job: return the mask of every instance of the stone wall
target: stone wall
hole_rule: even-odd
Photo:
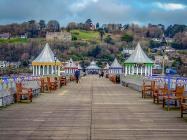
[[[67,32],[48,32],[46,35],[46,40],[49,41],[56,41],[54,40],[61,41],[68,42],[72,40],[72,36],[71,33]]]

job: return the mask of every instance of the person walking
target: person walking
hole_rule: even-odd
[[[101,73],[102,79],[104,76],[104,71],[102,71]]]
[[[80,71],[78,70],[75,71],[75,77],[77,85],[79,83],[80,75]]]
[[[103,79],[104,73],[102,70],[100,73],[99,71],[99,78],[101,78],[102,77]]]

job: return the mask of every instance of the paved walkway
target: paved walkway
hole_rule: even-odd
[[[180,117],[179,111],[173,111],[169,112],[162,110],[161,105],[156,105],[152,103],[152,100],[148,99],[141,99],[140,93],[134,91],[128,88],[123,87],[120,85],[116,85],[105,79],[101,79],[91,76],[89,76],[82,79],[80,84],[71,83],[66,87],[51,94],[43,94],[39,97],[34,99],[33,103],[29,104],[16,104],[8,107],[0,111],[0,140],[29,140],[36,139],[41,140],[45,139],[74,140],[102,140],[106,139],[115,140],[119,140],[123,139],[130,140],[187,140],[187,123],[182,120]]]

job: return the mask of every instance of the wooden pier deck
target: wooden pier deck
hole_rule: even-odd
[[[180,111],[172,111],[168,112],[163,110],[160,105],[153,104],[151,99],[142,99],[140,93],[126,87],[119,85],[112,84],[111,82],[106,79],[100,79],[94,76],[88,76],[81,79],[81,83],[78,84],[74,83],[70,83],[65,87],[53,93],[49,94],[50,93],[43,94],[39,97],[35,98],[32,103],[28,104],[24,103],[20,104],[15,104],[0,110],[0,140],[79,140],[151,140],[187,140],[187,122],[180,118]]]

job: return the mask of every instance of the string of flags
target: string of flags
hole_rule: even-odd
[[[10,77],[12,78],[6,77],[2,77],[0,80],[0,84],[7,84],[11,82],[16,82],[25,81],[40,80],[42,78],[44,78],[44,76],[40,77],[42,76],[16,76],[14,77]]]

